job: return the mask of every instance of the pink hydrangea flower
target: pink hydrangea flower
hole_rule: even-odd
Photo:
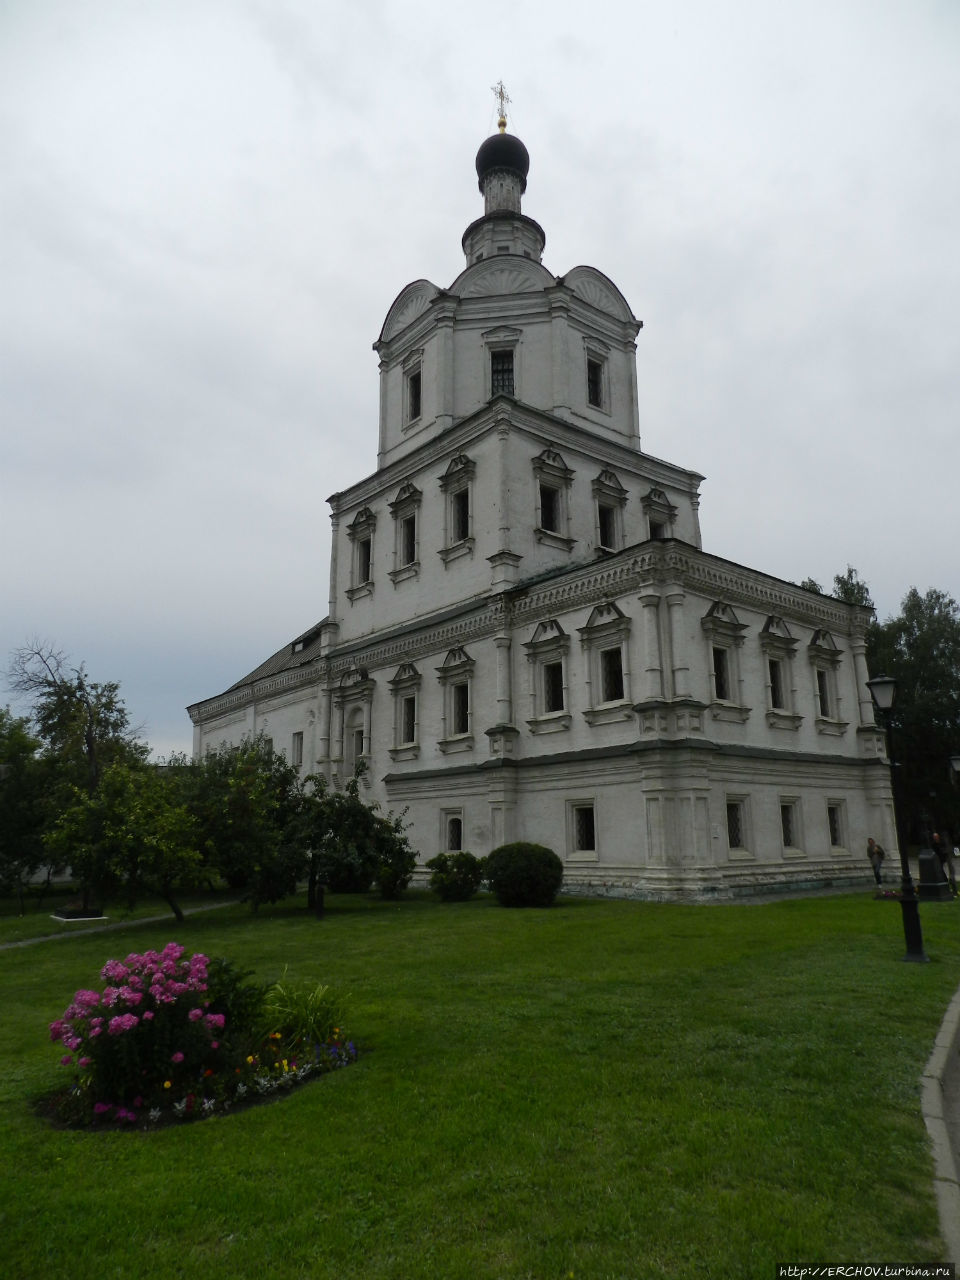
[[[199,1008],[192,1008],[188,1014],[188,1019],[192,1022],[199,1021],[203,1016],[203,1011]]]
[[[70,1065],[73,1060],[72,1054],[66,1054],[61,1057],[60,1061],[61,1065]]]
[[[171,1056],[171,1060],[174,1064],[178,1064],[184,1061],[184,1055],[181,1051],[177,1051]]]

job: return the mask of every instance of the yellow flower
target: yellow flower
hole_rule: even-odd
[[[253,1056],[252,1055],[248,1055],[246,1059],[247,1064],[252,1064],[254,1060]]]
[[[169,1080],[165,1080],[163,1086],[166,1090],[167,1089],[171,1088],[171,1083],[173,1083]]]

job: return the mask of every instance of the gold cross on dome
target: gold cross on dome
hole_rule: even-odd
[[[501,78],[491,89],[498,103],[499,117],[498,124],[500,132],[504,132],[506,128],[506,105],[511,102]]]

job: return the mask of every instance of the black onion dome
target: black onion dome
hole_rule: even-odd
[[[476,157],[476,167],[481,193],[485,176],[494,169],[503,169],[517,174],[521,180],[521,191],[525,190],[530,161],[528,150],[518,137],[503,132],[492,135],[481,144]]]

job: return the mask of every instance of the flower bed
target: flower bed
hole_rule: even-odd
[[[266,987],[253,984],[228,961],[210,960],[200,952],[188,957],[180,945],[172,941],[160,952],[150,951],[107,962],[101,972],[103,990],[80,989],[62,1016],[50,1025],[50,1039],[63,1045],[62,1066],[71,1070],[71,1083],[44,1100],[42,1108],[54,1121],[71,1125],[147,1126],[211,1116],[288,1090],[307,1079],[352,1063],[357,1050],[342,1030],[339,1006],[326,987],[282,982]]]

